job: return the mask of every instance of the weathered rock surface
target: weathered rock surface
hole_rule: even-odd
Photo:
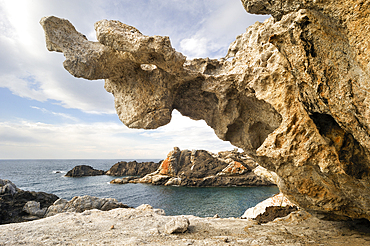
[[[245,156],[237,151],[227,151],[221,152],[217,155],[204,150],[185,150],[181,151],[177,146],[167,156],[156,171],[138,179],[127,178],[111,180],[111,183],[148,183],[158,185],[194,186],[198,187],[203,186],[258,186],[275,185],[269,179],[262,175],[256,175],[253,171],[258,165],[254,160]]]
[[[65,176],[68,177],[76,177],[91,176],[95,176],[104,175],[105,173],[105,171],[101,170],[97,170],[90,166],[86,165],[80,165],[76,166],[71,170],[67,172]]]
[[[369,224],[362,221],[334,222],[320,220],[302,211],[292,213],[286,217],[277,219],[266,224],[259,225],[253,220],[229,218],[201,218],[193,216],[164,216],[147,207],[144,209],[129,209],[119,208],[108,211],[90,210],[80,213],[71,212],[58,214],[54,216],[25,223],[18,223],[6,225],[0,225],[0,245],[123,245],[168,245],[172,246],[185,245],[283,245],[346,245],[361,246],[368,245],[370,238]],[[183,217],[189,220],[189,225],[187,231],[183,233],[171,234],[166,233],[165,227],[171,220]]]
[[[41,20],[46,36],[47,48],[51,51],[63,52],[66,58],[64,66],[72,75],[89,79],[105,79],[105,89],[114,95],[117,113],[122,122],[132,128],[155,128],[169,123],[173,108],[195,120],[204,119],[208,125],[214,129],[217,136],[241,148],[261,165],[279,176],[279,188],[290,200],[306,210],[330,219],[361,218],[370,219],[370,48],[369,44],[370,0],[356,0],[343,1],[289,0],[270,1],[262,0],[242,0],[247,11],[258,14],[270,14],[274,16],[262,23],[256,23],[250,27],[231,44],[225,58],[217,60],[203,59],[187,60],[172,48],[168,37],[149,37],[142,34],[136,29],[116,21],[103,20],[95,24],[98,42],[90,42],[67,21],[54,17],[46,17]]]
[[[6,194],[10,194],[13,195],[17,193],[17,188],[15,184],[8,180],[4,180],[0,179],[0,195]]]
[[[271,207],[266,207],[266,209],[264,213],[263,214],[259,214],[255,219],[259,224],[267,223],[276,219],[277,218],[285,217],[286,216],[293,212],[297,211],[298,209],[297,207],[293,206],[269,206]]]
[[[182,217],[177,217],[165,224],[165,233],[169,234],[178,233],[184,233],[188,228],[190,223],[188,218],[181,216]]]
[[[35,216],[39,218],[45,217],[44,216],[48,208],[46,207],[45,206],[42,210],[40,207],[40,202],[33,201],[29,201],[24,205],[23,210],[23,211],[31,215],[31,216]]]
[[[119,202],[113,198],[101,198],[89,196],[85,195],[86,196],[77,196],[68,201],[64,199],[59,199],[52,204],[47,210],[45,216],[46,217],[52,216],[59,213],[70,212],[76,212],[80,213],[87,210],[96,209],[104,211],[108,211],[117,208],[129,208],[128,206]]]
[[[143,176],[145,175],[153,172],[159,167],[160,163],[150,162],[142,162],[138,163],[137,161],[133,161],[129,162],[122,161],[115,164],[105,173],[106,175],[115,176]]]
[[[246,219],[255,219],[260,215],[265,213],[266,212],[266,208],[271,207],[296,207],[296,205],[291,202],[281,193],[278,194],[263,201],[259,203],[255,206],[247,209],[243,215],[242,214],[241,218]]]
[[[55,202],[59,198],[55,195],[42,192],[36,192],[24,191],[18,188],[11,182],[7,180],[0,180],[0,184],[9,184],[13,187],[16,192],[12,192],[14,189],[9,189],[7,193],[0,194],[0,224],[16,223],[36,219],[38,219],[40,214],[36,212],[36,209],[27,210],[27,207],[24,211],[25,205],[32,200],[32,204],[37,203],[39,210],[43,210],[47,208]],[[31,216],[27,211],[32,211],[36,213]]]

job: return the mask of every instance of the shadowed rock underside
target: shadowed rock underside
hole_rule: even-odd
[[[256,23],[250,27],[231,44],[226,57],[217,60],[205,59],[188,60],[172,48],[168,37],[145,36],[135,28],[116,21],[101,20],[95,24],[98,42],[90,42],[66,20],[53,17],[44,17],[41,21],[45,31],[47,47],[50,51],[63,52],[66,58],[63,66],[74,76],[89,79],[105,79],[105,89],[114,95],[117,113],[122,122],[129,127],[151,129],[167,124],[174,109],[195,120],[203,119],[213,129],[219,138],[241,148],[266,168],[277,173],[280,177],[279,188],[290,200],[308,211],[329,219],[362,218],[370,219],[370,151],[370,79],[370,46],[369,41],[370,1],[352,0],[348,1],[292,0],[270,1],[262,0],[242,1],[245,8],[249,13],[273,15],[263,23]]]

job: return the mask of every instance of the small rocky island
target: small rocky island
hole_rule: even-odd
[[[115,164],[107,171],[101,170],[97,170],[90,166],[86,165],[80,165],[76,166],[71,170],[66,173],[65,177],[74,177],[95,176],[103,175],[118,176],[143,176],[149,173],[153,172],[159,167],[160,163],[150,162],[142,162],[132,161],[128,162],[122,161]]]
[[[275,185],[278,179],[277,175],[259,166],[253,159],[235,149],[234,151],[224,151],[217,154],[212,153],[205,150],[181,150],[177,147],[168,154],[166,159],[158,163],[150,162],[143,162],[139,163],[135,161],[129,162],[119,162],[115,164],[107,171],[97,170],[90,166],[84,165],[80,165],[67,172],[66,176],[71,177],[94,176],[99,175],[122,176],[127,176],[122,178],[117,178],[111,181],[112,184],[139,183],[146,183],[156,185],[166,185],[198,187],[208,187],[247,186],[262,186]]]
[[[111,183],[147,183],[155,185],[167,185],[198,187],[207,187],[248,186],[261,186],[274,185],[274,181],[268,178],[260,172],[255,172],[252,170],[261,170],[261,168],[253,159],[238,152],[237,150],[220,152],[216,154],[203,150],[181,150],[177,147],[168,154],[166,159],[162,161],[158,169],[153,172],[148,174],[141,178],[134,178],[132,177],[112,180]],[[271,177],[274,175],[266,171]]]

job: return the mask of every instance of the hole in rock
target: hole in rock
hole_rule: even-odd
[[[147,71],[151,71],[157,69],[157,66],[153,64],[141,64],[140,66],[142,70]]]
[[[225,60],[231,62],[234,58],[234,56],[232,57],[230,57]]]
[[[259,100],[253,97],[245,97],[240,99],[238,106],[240,111],[240,115],[238,119],[232,124],[228,126],[228,130],[226,134],[226,140],[229,141],[236,146],[241,147],[247,148],[251,150],[257,150],[263,143],[268,136],[270,134],[276,129],[280,126],[282,119],[281,115],[268,103],[262,100]]]
[[[203,119],[207,122],[211,119],[213,115],[215,110],[215,106],[218,105],[218,99],[214,93],[204,91],[201,89],[202,85],[202,78],[197,78],[196,80],[187,82],[183,84],[178,88],[176,96],[174,102],[173,108],[181,112],[182,115],[187,116],[191,116],[192,119],[198,120]]]
[[[347,132],[339,126],[339,124],[335,121],[333,117],[327,114],[313,113],[310,117],[314,122],[319,132],[327,142],[330,146],[334,146],[340,160],[341,166],[345,173],[357,179],[361,179],[365,177],[369,176],[370,172],[369,163],[369,154],[367,150],[354,138],[352,134]]]
[[[274,128],[273,128],[267,124],[259,121],[251,125],[248,131],[249,132],[250,140],[251,144],[254,149],[258,149],[263,143],[264,141],[268,136],[268,135],[274,131]]]

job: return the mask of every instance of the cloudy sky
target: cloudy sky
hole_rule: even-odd
[[[78,31],[84,34],[92,41],[96,40],[93,26],[95,22],[102,19],[117,20],[136,27],[145,35],[158,35],[170,37],[173,47],[191,59],[197,57],[220,58],[224,56],[230,43],[249,26],[257,21],[263,21],[267,17],[251,15],[245,12],[239,0],[60,0],[0,0],[0,159],[34,159],[57,158],[61,159],[94,158],[122,159],[141,158],[163,158],[175,146],[185,149],[204,149],[215,152],[234,149],[230,143],[219,140],[211,129],[202,121],[193,121],[174,111],[171,123],[156,130],[136,130],[128,128],[120,122],[115,112],[112,95],[103,90],[103,80],[89,81],[72,77],[63,67],[64,54],[47,51],[42,28],[38,21],[44,16],[52,15],[70,20]]]

